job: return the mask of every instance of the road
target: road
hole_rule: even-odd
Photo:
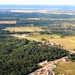
[[[53,74],[51,75],[55,75],[53,71],[56,67],[57,66],[53,64],[57,64],[59,61],[64,60],[62,59],[66,57],[64,57],[53,61],[51,61],[46,64],[42,66],[43,67],[29,74],[30,75],[47,75],[45,74],[49,71]]]

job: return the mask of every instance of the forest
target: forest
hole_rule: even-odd
[[[26,39],[20,39],[9,36],[0,36],[0,75],[27,75],[37,69],[41,67],[37,65],[39,62],[47,60],[50,61],[61,58],[62,57],[66,56],[70,53],[64,49],[60,48],[62,47],[54,46],[49,46],[45,44],[39,43],[41,42],[30,41]]]

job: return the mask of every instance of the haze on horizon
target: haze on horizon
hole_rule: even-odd
[[[0,0],[0,5],[4,4],[8,5],[12,5],[10,4],[15,5],[75,5],[75,0],[11,0],[13,1],[9,0]]]

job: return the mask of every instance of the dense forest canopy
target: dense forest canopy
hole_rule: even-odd
[[[57,46],[49,46],[44,44],[44,45],[41,43],[33,41],[30,41],[26,39],[20,39],[8,36],[0,36],[0,75],[26,75],[35,70],[38,68],[40,68],[37,64],[42,61],[48,60],[49,61],[63,57],[67,55],[68,55],[68,51],[65,50]]]

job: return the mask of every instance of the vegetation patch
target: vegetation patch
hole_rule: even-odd
[[[54,69],[55,75],[59,75],[61,74],[64,75],[62,74],[67,75],[74,75],[75,73],[75,62],[67,61],[68,62],[60,61],[57,65],[57,66],[55,70]]]
[[[7,30],[11,32],[36,32],[45,31],[41,29],[42,28],[36,27],[6,27],[6,31]]]
[[[61,36],[53,34],[52,35],[46,34],[41,34],[43,35],[40,34],[36,34],[38,35],[34,35],[28,36],[35,39],[40,40],[43,38],[47,40],[47,41],[54,42],[57,44],[61,44],[63,47],[64,48],[70,51],[75,49],[75,36],[67,36],[69,37],[65,36],[63,39]],[[40,36],[40,37],[39,38],[39,36]]]
[[[38,43],[34,41],[29,41],[26,39],[19,39],[11,37],[5,36],[0,36],[0,75],[19,75],[17,74],[22,75],[26,75],[35,70],[39,68],[38,64],[37,66],[38,63],[46,60],[51,61],[57,59],[58,59],[67,55],[68,55],[68,51],[65,50],[59,47],[55,47],[46,45],[41,44],[43,43]]]
[[[69,59],[72,61],[75,61],[75,53],[69,55]]]

